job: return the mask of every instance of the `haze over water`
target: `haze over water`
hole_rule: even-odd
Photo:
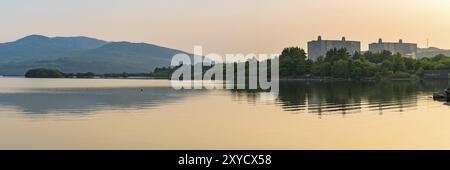
[[[7,149],[450,149],[450,107],[431,99],[432,92],[442,91],[450,83],[446,81],[432,81],[420,82],[408,81],[367,83],[355,82],[317,82],[281,81],[279,97],[274,101],[262,99],[260,92],[240,90],[173,90],[167,80],[92,79],[46,79],[0,78],[0,149]]]

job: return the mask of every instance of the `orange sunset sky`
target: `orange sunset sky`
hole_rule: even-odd
[[[421,47],[426,47],[426,40],[429,39],[430,45],[442,48],[450,48],[450,1],[446,0],[221,0],[71,0],[1,0],[0,5],[0,19],[1,25],[0,42],[12,41],[30,34],[40,34],[50,36],[76,36],[80,35],[115,41],[123,40],[135,42],[145,42],[180,49],[191,52],[194,45],[202,45],[205,52],[226,53],[279,53],[284,47],[295,46],[306,48],[306,42],[320,35],[325,39],[339,39],[344,35],[349,40],[361,40],[363,50],[367,49],[367,43],[376,42],[379,37],[386,41],[397,41],[401,38],[407,42],[416,42]]]

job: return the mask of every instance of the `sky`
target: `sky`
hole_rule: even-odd
[[[49,36],[87,36],[112,41],[144,42],[192,52],[195,45],[202,45],[205,53],[217,53],[221,54],[236,53],[280,53],[283,48],[294,46],[305,48],[307,41],[316,39],[319,34],[324,39],[340,39],[343,35],[348,40],[358,40],[362,42],[362,50],[368,49],[367,44],[375,42],[381,37],[385,41],[397,41],[402,38],[404,42],[413,42],[418,43],[419,47],[426,47],[428,38],[430,46],[450,49],[450,0],[444,0],[220,0],[70,0],[0,0],[0,42],[9,42],[31,34],[39,34]]]

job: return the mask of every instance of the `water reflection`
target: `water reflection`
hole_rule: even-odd
[[[33,89],[22,92],[8,93],[0,93],[0,105],[7,106],[13,106],[21,112],[28,114],[68,113],[74,113],[81,114],[103,109],[115,110],[128,109],[148,109],[157,107],[162,104],[167,104],[172,103],[189,95],[193,95],[193,91],[176,91],[170,87],[146,87],[138,88],[135,87],[131,88],[85,88],[53,89]],[[197,93],[200,91],[195,91]]]
[[[280,86],[280,92],[276,101],[261,101],[261,91],[253,90],[231,90],[232,102],[242,102],[254,105],[266,104],[281,107],[283,111],[296,114],[308,113],[321,116],[339,114],[344,115],[365,112],[376,112],[380,114],[387,112],[402,112],[419,107],[419,101],[431,101],[430,97],[433,92],[440,91],[448,86],[448,82],[442,81],[413,82],[409,81],[391,82],[315,82],[293,81],[281,81]],[[34,114],[47,114],[51,113],[58,114],[64,113],[87,114],[93,111],[104,110],[131,110],[152,109],[165,106],[171,103],[178,102],[182,105],[190,105],[190,97],[203,94],[202,98],[223,94],[227,98],[231,95],[229,90],[210,91],[206,90],[175,90],[167,83],[166,85],[138,87],[71,87],[66,84],[57,88],[26,88],[26,90],[16,90],[0,93],[0,108],[14,107],[19,113]],[[214,110],[205,110],[206,114]],[[114,80],[120,83],[122,80]],[[152,82],[142,81],[148,84]]]
[[[325,115],[340,114],[344,115],[364,112],[369,111],[375,111],[382,115],[385,111],[394,112],[402,112],[411,109],[416,109],[419,101],[427,101],[431,100],[431,93],[442,90],[450,84],[446,81],[424,81],[426,82],[412,81],[384,82],[316,82],[294,81],[282,81],[280,84],[280,92],[276,104],[280,106],[285,111],[293,113],[306,113],[315,114],[320,116]],[[246,90],[248,91],[231,91],[238,100],[243,100],[244,95],[250,103],[254,103],[259,96],[259,92]]]

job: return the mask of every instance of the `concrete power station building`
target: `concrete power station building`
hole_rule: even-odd
[[[417,44],[413,43],[404,43],[400,38],[399,42],[383,42],[382,39],[379,39],[378,43],[373,43],[369,44],[369,51],[372,52],[380,52],[384,50],[390,51],[391,52],[395,54],[395,53],[399,53],[403,55],[404,56],[415,58],[417,51]]]
[[[346,41],[345,37],[342,38],[342,40],[322,40],[321,35],[320,37],[319,35],[317,40],[309,41],[307,45],[308,47],[308,59],[314,60],[321,56],[325,56],[328,51],[335,48],[338,49],[345,48],[352,54],[356,52],[360,52],[361,50],[361,43],[358,41]]]

